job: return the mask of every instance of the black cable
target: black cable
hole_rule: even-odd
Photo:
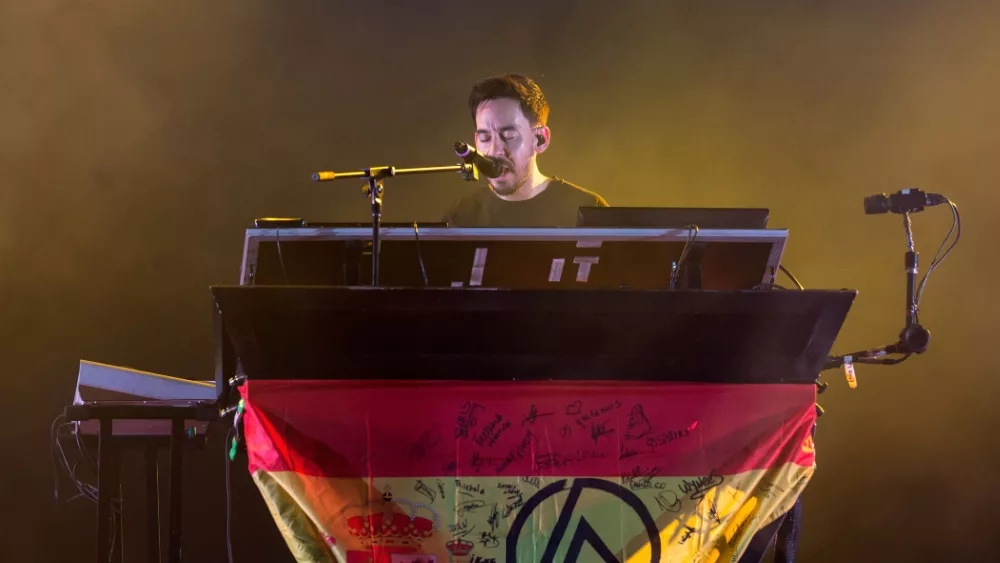
[[[670,276],[669,287],[672,290],[676,288],[680,272],[690,252],[691,246],[695,241],[700,228],[696,225],[687,225],[688,237],[677,261],[674,266]]]
[[[420,266],[425,288],[429,286],[428,278],[422,254],[418,228],[418,224],[415,220],[413,223],[413,227],[416,244],[416,248],[418,260]]]
[[[779,269],[786,274],[799,290],[804,290],[803,286],[792,273],[783,266],[779,264]]]
[[[98,503],[98,490],[96,486],[85,482],[77,476],[77,469],[79,464],[71,464],[61,441],[60,431],[73,428],[75,424],[71,422],[66,422],[63,415],[59,415],[54,419],[50,429],[50,436],[52,441],[50,445],[50,452],[53,457],[54,494],[57,501],[59,500],[59,480],[58,469],[61,468],[67,475],[77,490],[77,494],[65,502],[71,502],[81,497],[94,503]],[[111,497],[111,513],[121,515],[121,492],[119,488],[118,497]],[[79,425],[76,425],[75,433],[79,434]]]
[[[81,440],[81,433],[78,431],[74,432],[75,440],[77,447],[78,451],[83,459],[84,459],[92,470],[96,472],[98,468],[97,462],[90,456]]]
[[[69,502],[78,498],[82,497],[96,503],[98,496],[96,488],[92,485],[85,483],[76,476],[76,465],[71,465],[60,440],[59,431],[64,428],[72,426],[72,423],[67,423],[63,422],[56,429],[54,446],[58,450],[61,461],[61,466],[76,488],[78,494],[66,501]]]
[[[283,258],[283,256],[280,244],[280,228],[276,228],[276,239],[275,239],[279,263],[286,285],[290,285],[289,279]]]
[[[53,472],[54,498],[56,502],[59,502],[59,466],[56,454],[56,447],[58,423],[64,419],[64,415],[60,414],[53,421],[50,427],[50,454]]]
[[[877,356],[878,351],[867,350],[854,352],[847,354],[830,356],[821,371],[842,367],[846,362],[846,358],[851,358],[850,363],[857,364],[880,365],[897,365],[911,357],[910,353],[903,354],[900,358],[890,358]]]
[[[908,353],[898,358],[862,358],[858,361],[856,363],[883,365],[896,365],[906,360],[912,356],[912,354]]]
[[[70,498],[67,502],[74,500],[81,497],[96,502],[97,498],[96,489],[92,486],[81,481],[76,475],[76,465],[71,465],[60,440],[60,430],[72,426],[72,423],[65,422],[63,416],[59,415],[53,422],[53,441],[52,446],[58,453],[57,462],[61,461],[60,465],[77,489],[77,494]],[[58,476],[56,483],[58,487]]]
[[[956,204],[945,198],[952,212],[953,221],[952,225],[938,249],[919,284],[915,299],[915,304],[917,313],[916,319],[919,323],[919,309],[923,293],[930,275],[946,258],[955,247],[961,236],[961,223],[960,214]],[[945,251],[944,248],[954,231],[956,235],[950,246]]]

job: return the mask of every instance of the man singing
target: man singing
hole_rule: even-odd
[[[510,74],[484,79],[475,84],[469,97],[469,107],[476,126],[475,145],[478,151],[503,163],[506,171],[499,177],[488,180],[488,188],[477,187],[473,193],[460,200],[444,218],[451,226],[554,227],[575,227],[579,206],[609,206],[601,196],[558,178],[549,178],[539,171],[536,157],[548,148],[551,136],[547,121],[550,108],[540,88],[531,78]]]

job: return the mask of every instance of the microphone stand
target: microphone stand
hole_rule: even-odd
[[[318,182],[330,181],[340,179],[352,179],[361,178],[366,180],[366,184],[361,187],[370,200],[372,220],[372,273],[371,286],[379,286],[380,255],[381,245],[380,235],[384,190],[383,179],[400,175],[457,172],[467,181],[478,181],[478,170],[473,164],[461,163],[456,165],[414,168],[397,168],[393,166],[383,166],[371,167],[349,172],[317,172],[312,175],[313,181]]]
[[[899,364],[913,354],[921,354],[929,348],[930,332],[918,322],[918,312],[915,293],[919,254],[915,250],[910,212],[902,212],[907,248],[904,258],[904,266],[906,277],[906,307],[905,324],[896,343],[876,349],[855,352],[840,356],[831,356],[824,365],[823,370],[839,368],[849,363],[860,363],[886,365]],[[903,354],[903,358],[888,358],[882,357],[891,354]]]

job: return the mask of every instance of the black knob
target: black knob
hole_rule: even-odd
[[[926,351],[929,347],[930,335],[929,331],[920,325],[915,323],[908,326],[900,333],[900,340],[906,350],[912,353],[920,354]]]

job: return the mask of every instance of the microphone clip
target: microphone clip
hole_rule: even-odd
[[[474,182],[479,180],[479,170],[473,163],[459,162],[458,165],[462,167],[459,171],[460,177],[465,181],[470,181]]]

